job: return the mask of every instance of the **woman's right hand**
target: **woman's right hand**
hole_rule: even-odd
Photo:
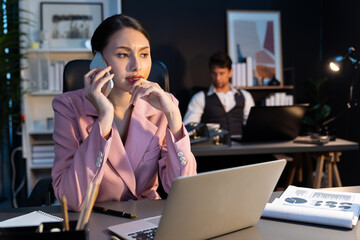
[[[113,120],[114,116],[114,108],[112,104],[106,96],[102,93],[101,89],[108,81],[114,77],[114,74],[107,75],[111,71],[111,66],[109,66],[104,69],[99,68],[90,70],[89,72],[84,75],[84,84],[85,94],[86,98],[90,101],[97,111],[99,116],[98,115],[98,120],[101,127],[103,137],[107,137],[110,133]]]

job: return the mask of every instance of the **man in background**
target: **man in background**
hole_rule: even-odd
[[[231,59],[225,52],[217,52],[210,57],[209,64],[212,79],[212,83],[207,90],[196,93],[191,99],[186,113],[183,120],[184,124],[187,124],[191,122],[212,123],[216,123],[220,124],[220,128],[229,131],[230,135],[235,136],[242,135],[242,128],[246,123],[251,107],[254,106],[254,101],[250,93],[244,90],[239,90],[233,87],[230,82],[233,72]]]

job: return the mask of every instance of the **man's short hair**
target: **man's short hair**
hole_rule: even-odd
[[[209,60],[209,66],[211,70],[213,67],[228,68],[230,71],[232,68],[232,61],[230,57],[224,52],[217,52],[212,55]]]

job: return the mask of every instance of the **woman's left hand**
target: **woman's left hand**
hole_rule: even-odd
[[[140,98],[148,102],[152,106],[157,109],[165,113],[168,120],[169,126],[170,129],[176,138],[177,140],[182,136],[178,135],[181,134],[182,122],[180,110],[170,97],[158,84],[144,79],[140,79],[133,87],[131,91],[130,90],[131,98],[130,103],[135,105],[137,100]]]
[[[140,79],[133,87],[130,92],[131,96],[130,104],[136,105],[135,104],[139,98],[140,98],[146,101],[151,105],[157,109],[166,113],[172,111],[176,106],[172,101],[171,99],[166,93],[158,84],[144,79]]]

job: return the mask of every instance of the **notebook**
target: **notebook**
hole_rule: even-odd
[[[261,106],[256,106],[251,108],[246,124],[243,129],[243,133],[242,137],[232,137],[232,140],[244,142],[253,142],[284,140],[291,140],[298,136],[308,105],[304,104],[303,105],[281,106],[273,106],[269,107]]]
[[[144,230],[151,232],[153,228],[156,230],[155,239],[170,239],[174,240],[179,239],[206,239],[235,231],[241,229],[252,226],[257,223],[270,196],[286,164],[286,160],[276,160],[268,162],[220,170],[202,173],[196,175],[177,178],[173,183],[163,211],[162,216],[158,216],[116,225],[108,227],[108,229],[124,239],[134,239],[135,234]]]
[[[11,227],[20,227],[37,226],[44,222],[62,222],[63,220],[62,218],[46,213],[42,211],[38,210],[39,211],[35,211],[16,217],[6,220],[0,222],[0,228]]]

